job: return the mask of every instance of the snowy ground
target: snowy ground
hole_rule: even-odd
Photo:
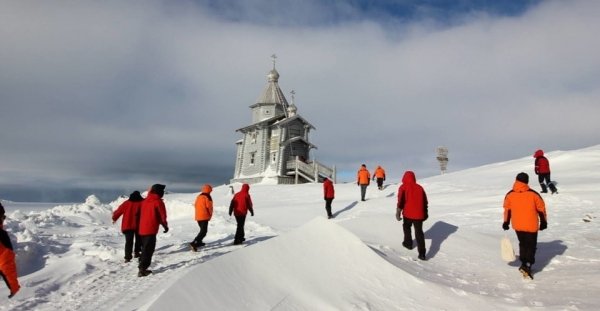
[[[430,218],[425,224],[428,261],[418,261],[415,250],[409,251],[401,246],[401,226],[394,217],[398,176],[381,191],[372,186],[368,190],[366,202],[359,202],[359,188],[354,184],[336,184],[335,219],[326,220],[321,184],[287,186],[253,185],[250,191],[255,204],[256,217],[249,217],[246,224],[246,245],[232,246],[235,221],[226,214],[231,195],[228,186],[216,187],[213,193],[216,213],[210,223],[206,247],[197,253],[190,252],[187,244],[197,233],[192,204],[197,194],[169,194],[165,196],[171,230],[167,234],[159,233],[157,247],[151,268],[155,274],[138,279],[136,263],[123,263],[123,239],[118,224],[111,224],[110,214],[123,199],[108,203],[100,202],[92,196],[85,203],[65,205],[34,211],[34,207],[8,202],[6,228],[16,247],[22,289],[14,299],[7,299],[8,289],[0,284],[0,310],[157,310],[190,308],[208,310],[442,310],[596,310],[600,308],[598,273],[600,269],[600,237],[598,211],[600,200],[600,145],[580,150],[549,152],[548,156],[559,191],[559,195],[544,195],[548,211],[549,227],[539,235],[535,280],[523,280],[517,270],[518,264],[502,262],[500,255],[500,240],[506,233],[501,229],[503,197],[520,171],[528,171],[533,189],[539,189],[533,171],[533,158],[528,157],[420,180],[430,199]],[[514,230],[507,233],[516,247]]]

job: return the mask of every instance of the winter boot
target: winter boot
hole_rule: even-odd
[[[546,185],[544,183],[540,183],[540,185],[542,189],[541,193],[546,193],[548,192],[547,189]]]
[[[524,278],[533,279],[533,276],[531,271],[531,267],[529,263],[525,264],[522,264],[519,268],[519,270],[522,274]]]
[[[189,243],[190,246],[192,251],[195,252],[197,252],[197,247],[194,242]]]
[[[149,275],[153,273],[152,272],[151,270],[140,270],[138,273],[138,277],[144,277]]]
[[[402,244],[404,247],[410,250],[412,250],[413,247],[412,242],[413,241],[409,242],[404,241]]]
[[[420,254],[419,256],[418,254],[418,259],[425,261],[426,260],[426,256],[424,254]]]
[[[548,185],[549,189],[550,189],[552,194],[556,194],[558,193],[556,188],[554,184],[555,183],[550,182]]]

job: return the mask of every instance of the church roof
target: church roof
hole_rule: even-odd
[[[284,125],[293,121],[297,119],[301,121],[303,123],[309,126],[310,128],[315,129],[317,129],[305,119],[299,115],[294,115],[294,116],[286,118],[277,123],[279,126]]]
[[[317,146],[311,143],[302,137],[301,136],[297,136],[282,142],[282,144],[280,145],[284,146],[288,144],[296,141],[300,141],[304,143],[310,147],[311,148],[318,149]]]
[[[278,115],[280,116],[275,116],[271,118],[263,120],[253,124],[237,129],[236,132],[241,132],[243,133],[248,131],[249,130],[268,126],[274,123],[278,120],[286,117],[282,115]]]
[[[279,73],[274,67],[267,76],[268,83],[263,90],[261,94],[256,101],[256,104],[249,107],[252,108],[258,106],[262,104],[277,104],[282,105],[283,109],[287,109],[288,103],[283,93],[278,84]]]

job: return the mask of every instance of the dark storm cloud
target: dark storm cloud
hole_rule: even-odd
[[[401,176],[404,169],[415,169],[421,177],[437,173],[435,147],[445,144],[450,150],[450,171],[527,155],[539,147],[549,150],[579,148],[597,143],[599,105],[600,45],[595,38],[600,4],[588,1],[528,1],[517,7],[462,1],[447,7],[412,1],[339,1],[272,2],[268,1],[159,1],[133,2],[111,1],[47,2],[11,1],[3,3],[0,13],[0,136],[2,147],[0,155],[0,198],[49,198],[49,193],[65,192],[59,200],[73,195],[70,190],[113,193],[145,188],[155,182],[167,183],[171,190],[191,191],[205,182],[226,183],[233,174],[237,129],[251,122],[250,109],[265,84],[272,53],[279,55],[280,86],[287,95],[294,88],[299,113],[317,127],[310,139],[320,148],[312,155],[351,177],[361,163],[385,165],[391,176]]]

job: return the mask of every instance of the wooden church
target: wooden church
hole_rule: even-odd
[[[329,168],[310,158],[310,150],[317,147],[309,142],[309,131],[316,128],[299,114],[294,103],[294,92],[292,91],[291,104],[289,104],[278,84],[280,75],[275,68],[275,56],[273,56],[273,69],[267,74],[267,83],[255,104],[251,105],[252,121],[250,125],[237,129],[243,136],[236,144],[236,159],[234,175],[230,182],[249,183],[291,184],[322,181],[326,176],[335,182],[335,168]]]

